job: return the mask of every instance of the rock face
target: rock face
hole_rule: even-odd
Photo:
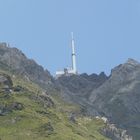
[[[93,90],[89,98],[89,100],[93,105],[93,106],[101,114],[105,116],[114,123],[118,125],[119,127],[123,128],[128,129],[129,134],[133,135],[134,139],[139,139],[140,137],[140,86],[140,63],[132,59],[130,59],[125,63],[121,65],[120,65],[113,69],[111,74],[108,80],[98,88]]]
[[[67,100],[80,104],[82,106],[86,107],[88,106],[90,109],[89,101],[87,101],[89,97],[91,92],[92,92],[94,88],[97,88],[105,82],[108,78],[103,72],[102,73],[98,75],[96,74],[89,75],[85,74],[69,76],[63,76],[57,79],[56,81],[56,85],[61,89],[61,93],[65,100]],[[86,103],[87,105],[85,105]]]
[[[0,43],[0,64],[1,68],[8,69],[11,71],[11,70],[17,74],[24,76],[27,80],[30,80],[36,82],[38,84],[42,85],[44,87],[49,84],[52,83],[52,78],[50,74],[47,70],[44,70],[42,66],[38,65],[34,60],[29,59],[19,50],[15,48],[12,48],[8,47],[6,43]]]
[[[41,104],[45,107],[47,108],[50,107],[54,107],[55,105],[51,98],[47,95],[45,94],[41,94],[43,95],[38,95],[37,97],[36,95],[29,97],[33,100],[34,100],[40,104]]]
[[[10,77],[11,76],[5,75],[7,74],[0,73],[0,100],[1,98],[0,102],[1,100],[0,105],[0,116],[3,116],[9,113],[14,110],[22,110],[24,108],[22,104],[17,102],[12,102],[8,104],[7,104],[4,102],[1,101],[5,101],[10,98],[10,94],[12,89],[13,89],[13,83]]]
[[[87,96],[87,94],[91,92],[94,89],[92,88],[96,88],[103,84],[108,78],[104,73],[102,73],[98,75],[94,74],[90,75],[84,74],[79,75],[67,76],[59,77],[61,78],[57,79],[57,82],[61,85],[66,88],[71,92],[76,95],[83,96]]]
[[[12,88],[13,84],[11,78],[7,75],[0,73],[0,90],[2,91],[3,90],[7,90],[7,91]]]
[[[113,140],[133,140],[133,138],[132,137],[128,135],[126,130],[119,129],[113,124],[107,124],[105,128],[101,130],[103,131],[100,133],[102,133],[107,136]]]

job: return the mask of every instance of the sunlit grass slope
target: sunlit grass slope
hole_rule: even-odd
[[[22,108],[17,108],[10,111],[6,114],[0,116],[0,140],[108,140],[107,138],[100,134],[100,130],[105,124],[101,121],[97,120],[93,118],[89,118],[81,115],[79,106],[62,101],[60,97],[55,96],[51,97],[45,95],[41,96],[45,91],[37,85],[31,82],[23,80],[22,77],[14,76],[10,73],[6,71],[6,74],[10,75],[12,79],[14,87],[18,86],[22,87],[22,90],[13,92],[7,95],[2,91],[0,91],[0,105],[7,107],[11,106],[15,103],[22,105]],[[75,117],[75,121],[70,120],[70,114],[73,113],[79,114]],[[5,71],[1,71],[2,73]]]

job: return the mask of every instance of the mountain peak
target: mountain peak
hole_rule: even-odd
[[[131,74],[129,73],[134,72],[140,69],[140,63],[137,61],[131,58],[129,58],[126,62],[117,66],[113,69],[112,68],[111,75],[116,75],[116,76],[121,73],[126,73]]]
[[[44,68],[43,67],[37,64],[34,60],[30,59],[27,58],[23,52],[16,48],[12,48],[6,43],[0,43],[0,66],[4,68],[2,69],[6,69],[6,68],[13,71],[17,74],[21,75],[27,79],[31,80],[29,81],[34,81],[34,82],[43,86],[44,87],[45,87],[49,84],[52,83],[52,77],[49,72],[50,71],[44,70]]]
[[[135,65],[134,66],[140,65],[140,63],[137,61],[131,58],[128,58],[127,62],[125,64]]]

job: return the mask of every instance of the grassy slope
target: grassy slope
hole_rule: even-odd
[[[20,86],[25,87],[29,90],[16,93],[16,92],[11,94],[9,98],[4,98],[2,97],[3,93],[0,93],[1,97],[0,98],[0,104],[9,104],[13,102],[18,102],[23,104],[24,105],[24,109],[23,110],[13,111],[5,116],[0,116],[0,139],[3,140],[107,140],[107,138],[106,138],[99,133],[99,129],[103,127],[104,125],[102,121],[97,121],[96,119],[92,119],[84,117],[80,116],[82,117],[77,118],[77,123],[73,123],[69,121],[68,115],[72,112],[77,112],[79,111],[79,107],[75,105],[73,105],[63,102],[60,98],[56,97],[51,97],[55,104],[55,107],[45,107],[40,103],[29,97],[34,94],[41,94],[42,90],[39,86],[34,84],[30,82],[25,81],[19,77],[16,77],[12,79],[14,83],[14,85],[22,85]]]

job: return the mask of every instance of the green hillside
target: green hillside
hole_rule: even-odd
[[[41,88],[37,85],[29,81],[25,80],[21,76],[13,75],[11,72],[1,71],[0,73],[1,75],[5,74],[10,76],[12,80],[13,84],[9,88],[5,89],[5,85],[2,83],[0,87],[0,139],[3,140],[108,140],[104,136],[100,134],[100,129],[104,127],[105,124],[101,121],[97,120],[93,118],[89,118],[81,115],[81,110],[79,106],[72,104],[66,103],[59,98],[56,93],[51,97]],[[77,114],[73,119],[70,114]]]

